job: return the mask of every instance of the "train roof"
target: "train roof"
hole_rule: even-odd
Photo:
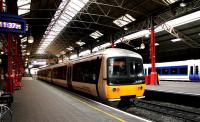
[[[48,66],[43,68],[40,68],[40,70],[43,70],[51,68],[58,67],[66,65],[71,62],[86,60],[88,60],[88,58],[91,58],[92,60],[92,57],[102,56],[103,55],[107,57],[122,57],[120,56],[134,57],[142,59],[142,56],[139,54],[135,52],[129,50],[118,48],[107,48],[109,49],[102,50],[98,52],[90,54],[90,55],[85,56],[77,58],[72,60],[66,61],[62,63],[57,64]]]
[[[75,61],[85,59],[90,57],[103,55],[109,57],[122,57],[120,56],[134,57],[142,59],[142,56],[139,54],[135,52],[129,50],[118,48],[107,48],[109,49],[102,50],[98,52],[90,54],[86,56],[81,57],[71,60],[72,62]]]
[[[156,66],[159,66],[157,67],[162,66],[178,66],[182,65],[195,64],[200,64],[200,59],[192,59],[192,60],[178,61],[166,62],[156,63]],[[145,66],[149,67],[152,65],[150,64],[144,64]]]

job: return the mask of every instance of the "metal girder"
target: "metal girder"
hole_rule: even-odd
[[[147,15],[141,12],[137,11],[136,11],[132,9],[130,9],[123,7],[120,5],[107,4],[105,3],[97,2],[97,0],[92,0],[94,1],[89,1],[89,3],[93,3],[97,5],[99,7],[100,7],[102,12],[106,15],[103,10],[99,5],[101,5],[115,8],[120,8],[120,9],[128,11],[128,12],[141,14],[145,16]]]
[[[173,27],[165,23],[167,21],[162,18],[158,16],[157,15],[157,19],[155,19],[155,21],[157,25],[161,25],[162,28],[173,36],[177,38],[183,38],[183,42],[190,47],[194,47],[192,48],[197,47],[200,45],[200,44],[199,44],[188,36],[183,33],[179,31]]]

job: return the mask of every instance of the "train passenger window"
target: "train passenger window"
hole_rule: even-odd
[[[188,68],[186,67],[182,67],[184,68],[179,68],[179,74],[183,75],[187,75],[188,73]]]
[[[148,68],[148,75],[152,74],[151,73],[151,68]]]
[[[197,76],[198,74],[199,70],[198,72],[198,66],[196,66],[195,73]]]
[[[160,68],[156,68],[156,72],[159,74],[161,74],[161,69]]]
[[[147,69],[145,67],[144,74],[147,75]]]
[[[96,84],[98,81],[100,69],[101,63],[101,59],[97,59],[95,60],[83,62],[78,63],[73,65],[73,74],[72,79],[73,81],[82,82],[91,83]]]
[[[190,74],[193,75],[193,66],[191,66],[190,69]]]
[[[178,68],[171,68],[170,73],[171,74],[178,74]]]
[[[169,74],[169,69],[165,68],[162,69],[162,74]]]

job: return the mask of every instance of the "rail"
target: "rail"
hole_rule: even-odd
[[[162,114],[176,117],[182,119],[189,121],[196,122],[200,122],[200,111],[198,110],[191,109],[187,108],[186,110],[186,108],[182,108],[177,106],[175,106],[164,104],[159,103],[151,101],[140,100],[136,100],[135,102],[135,106],[137,107],[151,111],[157,112]]]

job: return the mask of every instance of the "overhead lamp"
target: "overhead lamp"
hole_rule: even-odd
[[[185,7],[187,4],[183,1],[185,0],[182,0],[181,4],[180,2],[180,7]]]
[[[27,52],[26,55],[30,55],[30,52]]]
[[[145,44],[142,42],[140,46],[140,49],[145,49]]]
[[[129,29],[126,27],[124,27],[125,32],[127,30]]]
[[[26,58],[26,61],[28,61],[28,58]]]
[[[159,43],[155,43],[155,46],[159,46]]]
[[[34,41],[34,39],[32,35],[31,34],[28,38],[28,43],[33,43]]]
[[[175,42],[182,41],[182,38],[175,38],[177,39],[173,39],[170,41]]]
[[[2,52],[1,50],[1,54],[4,54],[3,50]]]
[[[142,42],[140,46],[140,49],[145,49],[145,45],[143,41],[143,37],[142,39]]]

